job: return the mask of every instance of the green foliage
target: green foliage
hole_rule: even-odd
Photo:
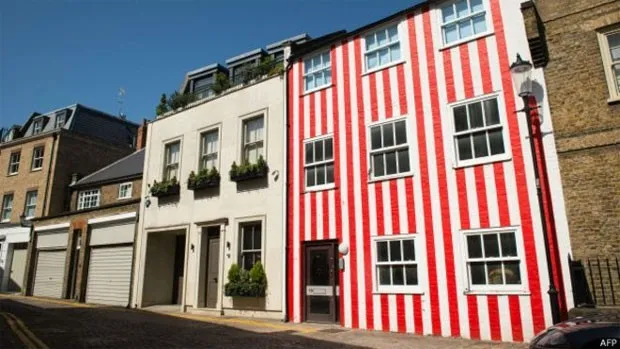
[[[196,94],[188,93],[179,93],[178,91],[174,91],[168,98],[165,93],[161,95],[160,99],[160,103],[156,106],[156,112],[157,116],[163,115],[167,112],[177,110],[177,109],[186,107],[189,104],[197,100]]]
[[[238,166],[234,161],[229,172],[231,180],[235,181],[238,180],[251,179],[255,178],[264,177],[268,170],[268,166],[262,155],[261,155],[255,164],[251,164],[246,162]]]
[[[260,261],[257,261],[249,272],[241,268],[236,264],[231,265],[228,274],[228,282],[225,286],[225,295],[235,297],[264,297],[267,286],[267,280],[265,271]]]
[[[241,279],[241,269],[239,265],[237,264],[232,264],[229,270],[228,275],[228,281],[231,282],[239,282]]]
[[[211,170],[205,169],[201,169],[197,174],[192,170],[188,178],[188,189],[199,189],[209,187],[217,186],[220,181],[220,175],[216,168],[212,166]]]
[[[226,90],[231,87],[228,75],[220,72],[216,76],[214,84],[211,87],[212,91],[217,95],[219,95]]]
[[[161,95],[161,96],[159,105],[156,108],[156,115],[159,116],[164,114],[169,111],[169,107],[167,101],[167,97],[165,93]]]
[[[151,195],[158,197],[159,196],[164,196],[170,194],[174,191],[178,190],[179,184],[175,176],[171,179],[160,182],[155,181],[150,187],[150,191]]]

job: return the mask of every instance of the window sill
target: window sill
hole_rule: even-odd
[[[120,197],[116,199],[120,201],[121,200],[127,200],[133,198],[131,197]]]
[[[512,157],[508,154],[495,155],[497,156],[488,157],[477,160],[472,160],[462,161],[453,166],[454,169],[473,167],[482,165],[491,164],[497,162],[503,162],[512,160]]]
[[[329,184],[331,185],[326,185],[310,187],[311,188],[306,187],[303,193],[308,193],[324,191],[336,189],[336,185],[334,184]]]
[[[19,173],[17,172],[15,173],[11,173],[7,174],[7,177],[17,176]]]
[[[611,98],[607,99],[607,104],[612,105],[616,104],[620,104],[620,97],[609,97]]]
[[[320,87],[305,91],[301,94],[301,96],[305,96],[316,92],[330,88],[334,86],[333,83],[331,83]]]
[[[527,296],[531,295],[531,293],[527,291],[521,290],[468,290],[463,292],[464,295],[516,295]]]
[[[403,59],[400,60],[396,61],[395,61],[382,66],[373,68],[374,69],[368,70],[366,71],[361,74],[363,76],[367,75],[386,69],[399,65],[403,64],[407,61]]]
[[[31,172],[38,172],[42,170],[42,167],[40,168],[31,169]]]
[[[484,33],[478,34],[474,36],[469,37],[465,39],[462,39],[458,41],[447,44],[443,46],[438,49],[440,52],[454,47],[457,46],[465,44],[479,39],[494,35],[494,32],[486,32]]]
[[[402,287],[392,287],[394,288],[389,288],[381,289],[373,291],[374,296],[375,295],[380,295],[401,294],[421,295],[425,294],[423,290],[418,287],[414,288]]]
[[[374,178],[369,179],[368,181],[369,185],[370,183],[374,183],[391,180],[408,177],[412,177],[414,175],[413,172],[405,172],[407,173],[402,173]]]

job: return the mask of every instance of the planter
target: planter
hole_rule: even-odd
[[[243,173],[231,174],[230,176],[230,180],[232,181],[239,182],[262,178],[266,177],[268,172],[268,168],[267,167],[263,167],[254,171],[250,171]]]
[[[208,188],[218,187],[220,184],[220,178],[216,178],[218,179],[213,179],[207,180],[188,182],[187,187],[188,190],[200,190]]]
[[[179,195],[180,191],[180,186],[179,184],[175,184],[170,186],[165,189],[153,190],[151,190],[151,195],[158,198],[172,196]]]

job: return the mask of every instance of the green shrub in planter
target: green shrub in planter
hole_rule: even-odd
[[[236,264],[231,265],[231,267],[228,273],[228,282],[225,286],[225,295],[232,297],[264,297],[267,286],[267,281],[264,269],[260,261],[255,263],[250,272],[241,268]]]
[[[156,197],[160,197],[179,194],[179,188],[180,190],[179,184],[175,176],[171,179],[160,182],[154,181],[150,188],[150,194]]]
[[[231,166],[229,173],[231,181],[241,181],[265,177],[268,171],[268,166],[262,155],[261,155],[255,164],[243,163],[238,166],[235,161]]]
[[[203,169],[196,174],[192,171],[189,175],[187,185],[189,190],[196,190],[211,187],[215,187],[219,185],[220,179],[220,175],[216,168],[212,166],[211,170]]]

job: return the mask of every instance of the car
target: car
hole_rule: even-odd
[[[557,324],[547,329],[536,336],[530,343],[530,349],[580,349],[603,348],[620,348],[620,313],[606,313],[574,318]]]

